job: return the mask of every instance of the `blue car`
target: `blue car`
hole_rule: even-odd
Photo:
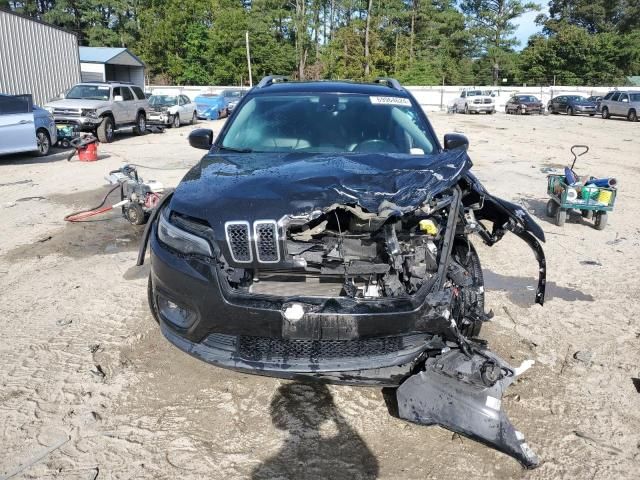
[[[8,95],[0,94],[0,155],[5,154],[34,151],[41,156],[48,155],[52,146],[57,142],[57,135],[56,126],[52,115],[47,111],[33,104],[31,95]]]
[[[198,119],[213,120],[219,119],[228,116],[229,112],[226,98],[222,95],[214,94],[204,94],[196,97],[194,100],[196,107],[197,115]]]

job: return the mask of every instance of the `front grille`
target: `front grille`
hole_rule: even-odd
[[[258,261],[265,263],[274,263],[279,261],[279,256],[278,235],[277,226],[275,221],[268,220],[266,221],[256,221],[254,224],[254,234]]]
[[[252,252],[250,244],[249,226],[249,222],[227,222],[225,226],[227,243],[233,260],[237,262],[252,262]]]
[[[284,359],[291,360],[298,359],[313,360],[344,358],[368,357],[392,354],[403,349],[403,337],[391,337],[357,340],[290,340],[265,337],[239,336],[237,352],[238,356],[246,360],[255,361],[274,359]]]
[[[481,104],[482,102],[482,100],[481,99],[477,99],[472,102],[475,104]]]
[[[492,102],[492,100],[490,99],[484,99],[484,104],[491,104]]]
[[[80,111],[76,110],[58,108],[54,108],[53,115],[59,115],[69,117],[80,117]]]

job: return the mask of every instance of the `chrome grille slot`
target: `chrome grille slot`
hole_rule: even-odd
[[[484,99],[484,104],[491,104],[492,102],[492,100],[490,99]]]
[[[277,263],[280,259],[278,240],[278,231],[276,222],[272,220],[262,220],[254,222],[254,237],[256,246],[257,260],[263,263]]]
[[[233,260],[237,262],[250,262],[253,260],[250,242],[250,227],[248,222],[244,221],[240,221],[236,222],[227,222],[225,225],[226,240]]]
[[[71,117],[81,117],[80,113],[82,113],[78,110],[72,109],[57,108],[54,108],[53,115],[57,115]]]

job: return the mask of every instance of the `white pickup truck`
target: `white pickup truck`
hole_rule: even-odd
[[[462,112],[466,114],[484,112],[488,114],[494,114],[496,111],[495,98],[491,96],[491,92],[479,90],[462,90],[460,97],[455,100],[453,107],[454,113]]]

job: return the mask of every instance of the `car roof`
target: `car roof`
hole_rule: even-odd
[[[336,93],[396,96],[409,98],[409,94],[403,89],[398,89],[390,87],[384,84],[372,83],[360,83],[349,81],[288,81],[284,82],[274,83],[261,88],[253,88],[250,92],[251,95],[258,95],[276,93]]]

